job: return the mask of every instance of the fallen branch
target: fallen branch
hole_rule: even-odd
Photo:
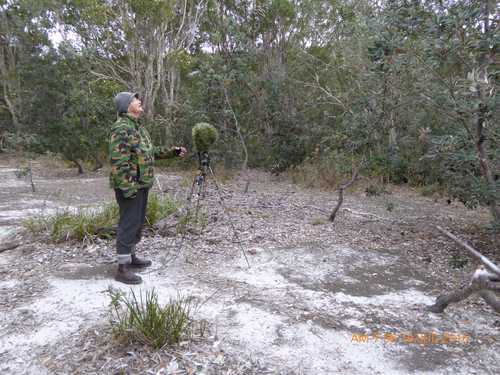
[[[393,221],[395,220],[386,218],[373,214],[365,212],[356,211],[348,208],[343,208],[343,211],[348,212],[354,215],[362,216],[371,217],[376,220],[380,220],[382,221],[384,220],[389,221]]]
[[[336,217],[336,215],[341,206],[343,202],[343,198],[344,190],[351,186],[355,182],[359,179],[358,178],[359,169],[356,169],[354,172],[350,181],[346,183],[340,185],[339,189],[338,187],[339,197],[337,203],[334,209],[330,215],[329,217],[329,221],[333,223]]]
[[[496,278],[496,276],[490,273],[481,267],[474,274],[470,283],[466,288],[443,295],[438,297],[434,305],[428,307],[428,310],[435,313],[442,313],[450,303],[457,303],[467,298],[476,293],[478,293],[485,301],[489,305],[498,313],[500,313],[500,299],[495,292],[500,291],[500,279]]]
[[[436,225],[438,230],[449,238],[469,251],[474,256],[481,261],[484,265],[476,270],[468,286],[463,289],[439,296],[434,305],[428,307],[429,312],[442,313],[449,304],[459,302],[467,298],[476,293],[480,295],[486,303],[492,307],[498,313],[500,313],[500,299],[498,295],[500,291],[500,270],[498,266],[471,246],[448,231]]]
[[[500,268],[485,256],[462,240],[458,238],[448,231],[444,229],[439,226],[435,226],[439,231],[466,249],[474,256],[482,262],[486,267],[490,271],[500,277]]]

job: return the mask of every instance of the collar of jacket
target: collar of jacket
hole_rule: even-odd
[[[123,113],[125,114],[120,115],[120,117],[129,120],[134,125],[136,129],[140,127],[141,124],[140,123],[138,118],[134,118],[134,117],[127,113]]]

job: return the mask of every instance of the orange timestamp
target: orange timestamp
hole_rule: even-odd
[[[468,344],[471,340],[470,336],[463,334],[448,332],[438,333],[434,332],[412,333],[407,333],[399,334],[388,332],[383,333],[381,332],[375,332],[370,334],[358,333],[353,333],[352,335],[351,342],[356,343],[382,342],[390,344],[400,343],[407,344],[433,345],[446,344]]]

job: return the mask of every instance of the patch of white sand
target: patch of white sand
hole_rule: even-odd
[[[346,302],[350,302],[361,305],[366,305],[391,306],[389,305],[398,306],[405,306],[411,304],[434,304],[435,298],[413,289],[409,289],[385,294],[375,295],[367,297],[363,296],[354,296],[339,292],[335,293],[330,297],[339,302],[343,303]]]
[[[18,179],[13,176],[15,178],[9,179],[5,179],[0,185],[3,188],[20,188],[24,187],[27,191],[31,191],[31,186],[29,182],[24,180],[25,179]]]
[[[225,332],[220,332],[223,336],[239,342],[241,346],[252,352],[259,352],[263,350],[270,351],[272,346],[275,346],[275,341],[277,338],[277,332],[283,325],[286,319],[278,314],[273,314],[248,304],[244,304],[233,305],[230,309],[226,309],[226,314],[229,313],[231,315],[230,324]]]
[[[337,373],[348,374],[402,374],[397,368],[397,364],[389,358],[384,358],[384,347],[382,342],[352,343],[352,333],[348,332],[323,329],[308,323],[300,323],[295,325],[286,327],[281,333],[283,341],[274,354],[282,358],[289,368],[300,369],[309,374],[324,375]]]
[[[0,226],[0,244],[7,238],[14,236],[18,230],[18,228],[13,226]]]
[[[273,268],[269,268],[269,264],[264,265],[256,265],[248,269],[229,273],[224,276],[228,277],[228,278],[242,282],[245,282],[253,286],[264,288],[284,288],[292,285],[282,276],[276,272]]]
[[[17,210],[5,210],[0,212],[0,219],[12,219],[14,220],[22,218],[43,215],[48,215],[56,212],[56,209],[40,208],[36,208],[28,209],[25,208]]]
[[[8,280],[0,281],[0,290],[3,289],[11,289],[20,283],[19,280],[13,279],[12,280]]]

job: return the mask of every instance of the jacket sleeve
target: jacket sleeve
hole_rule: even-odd
[[[122,190],[124,197],[129,198],[134,196],[137,191],[137,166],[133,164],[132,159],[133,143],[132,145],[128,129],[117,127],[111,131],[110,138],[110,151],[111,173],[113,185],[116,188]]]
[[[162,146],[155,146],[154,149],[154,155],[155,159],[167,159],[176,157],[176,154],[174,149],[173,148],[169,148]]]

